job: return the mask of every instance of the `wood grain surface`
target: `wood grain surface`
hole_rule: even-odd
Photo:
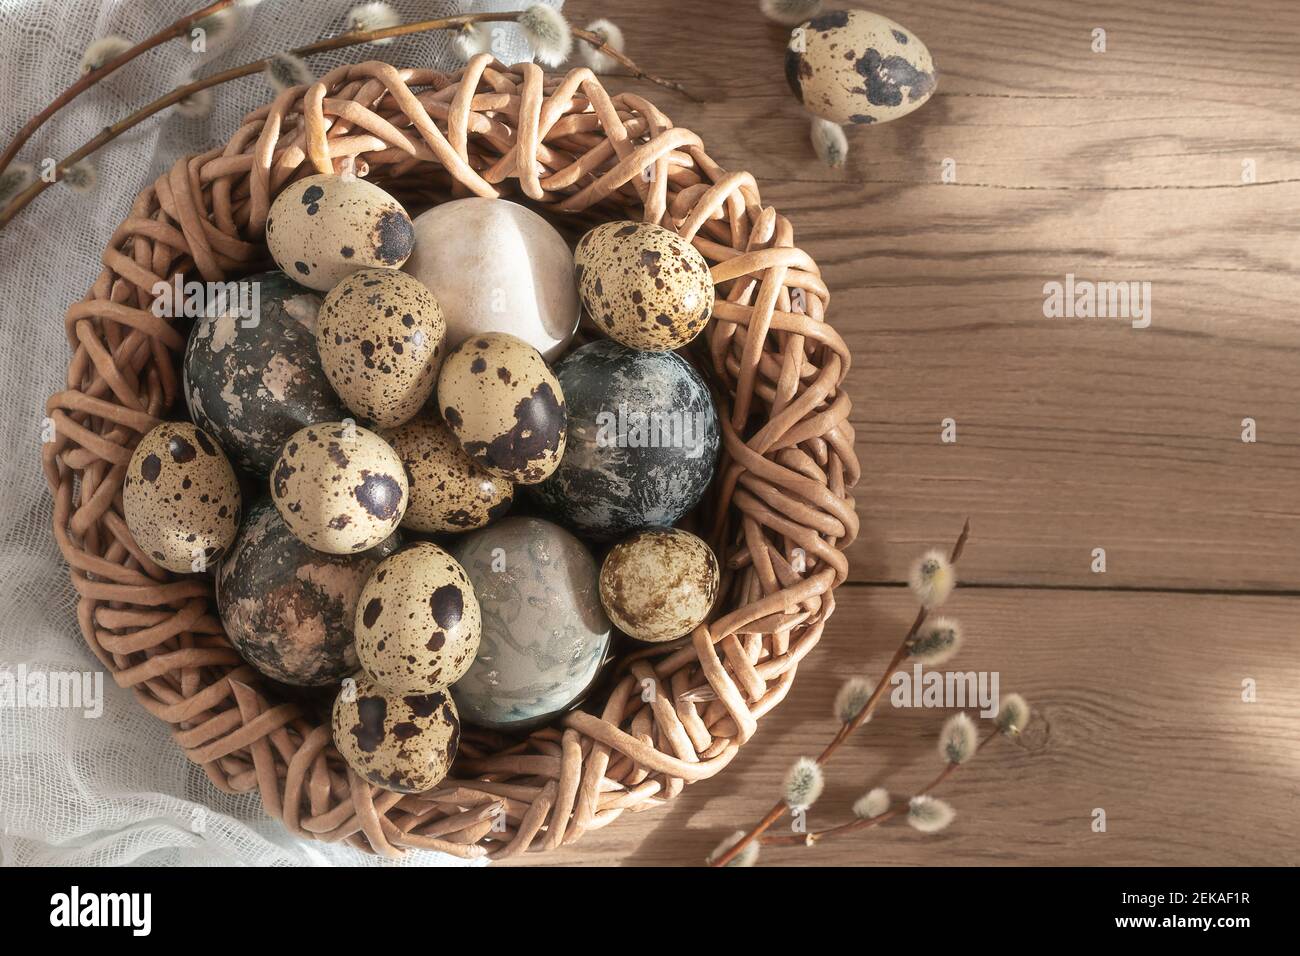
[[[927,106],[898,122],[849,132],[851,159],[838,171],[819,165],[781,69],[785,32],[757,15],[757,0],[568,1],[576,25],[604,15],[624,28],[632,57],[704,96],[701,104],[625,79],[610,84],[646,92],[681,125],[697,130],[722,166],[754,172],[766,201],[787,215],[833,291],[829,316],[854,349],[851,385],[864,474],[856,493],[863,526],[836,615],[786,699],[727,770],[662,808],[626,817],[540,862],[556,864],[696,865],[727,832],[754,822],[778,795],[785,768],[834,734],[829,702],[846,674],[883,667],[915,607],[899,583],[921,549],[949,544],[966,515],[974,532],[950,611],[967,626],[967,646],[952,667],[999,672],[1001,693],[1022,692],[1037,706],[1034,722],[1018,742],[998,741],[942,788],[959,813],[948,832],[928,837],[895,825],[815,849],[767,849],[766,862],[796,865],[955,864],[1300,864],[1300,547],[1300,249],[1295,211],[1300,204],[1300,106],[1294,94],[1300,55],[1300,5],[1257,2],[873,2],[871,8],[908,26],[930,46],[942,78]],[[906,795],[940,769],[934,738],[948,711],[885,708],[835,760],[812,826],[847,820],[852,799],[876,784]],[[1044,284],[1065,278],[1151,282],[1152,323],[1043,317]],[[956,419],[957,443],[940,442],[942,419]],[[1241,442],[1244,417],[1256,419],[1258,442]],[[1106,573],[1092,572],[1092,550],[1106,549]],[[1106,810],[1107,833],[1091,831],[1094,809]],[[1241,701],[1244,679],[1256,681],[1258,702]],[[1094,28],[1106,30],[1106,53],[1092,52]]]

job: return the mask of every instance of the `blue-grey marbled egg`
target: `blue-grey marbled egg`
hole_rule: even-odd
[[[248,277],[248,283],[257,283],[259,311],[255,321],[231,315],[197,318],[191,331],[183,364],[183,391],[193,421],[218,439],[233,461],[247,471],[265,476],[287,438],[304,425],[343,419],[348,414],[331,387],[322,368],[314,337],[321,297],[276,271]]]
[[[568,446],[557,472],[530,491],[551,514],[580,533],[603,541],[643,528],[672,526],[701,499],[712,477],[720,445],[719,424],[709,390],[697,372],[675,352],[641,352],[604,339],[581,347],[562,360],[555,369],[569,408]]]
[[[317,551],[298,540],[284,522],[271,500],[264,497],[250,508],[231,551],[216,575],[216,597],[219,614],[233,645],[251,665],[277,681],[300,686],[330,685],[358,669],[353,627],[356,607],[364,584],[380,561],[400,548],[400,536],[394,534],[370,550],[348,555],[334,555]]]
[[[587,548],[569,532],[549,522],[533,517],[513,517],[467,535],[453,546],[452,553],[469,577],[481,609],[481,635],[477,654],[467,673],[451,689],[464,721],[487,728],[514,731],[541,725],[579,701],[596,679],[609,651],[612,627],[600,603],[597,566]]]

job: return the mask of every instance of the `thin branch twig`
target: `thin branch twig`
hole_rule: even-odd
[[[0,212],[0,231],[39,195],[60,179],[66,169],[138,124],[196,92],[265,70],[269,57],[221,72],[178,88],[104,129],[55,165],[55,180],[38,179],[21,192]],[[518,20],[520,11],[509,12],[466,14],[400,25],[371,31],[346,33],[289,51],[293,55],[301,57],[388,38],[441,29],[452,29],[479,22],[513,22]],[[697,98],[688,93],[677,83],[643,71],[626,56],[608,46],[597,34],[584,30],[574,30],[574,34],[620,62],[631,72],[632,76],[681,93],[698,102]]]
[[[0,156],[0,175],[7,169],[19,151],[44,124],[61,109],[88,89],[129,62],[151,49],[169,40],[187,35],[196,23],[231,6],[237,0],[218,0],[197,11],[184,16],[162,30],[81,77],[26,123]]]
[[[920,630],[928,616],[928,610],[922,605],[907,634],[896,650],[871,695],[852,720],[842,724],[834,737],[814,762],[823,767],[849,736],[870,718],[884,694],[890,679],[908,653],[910,643]],[[750,843],[759,838],[790,809],[784,799],[776,802],[764,817],[738,841],[711,861],[711,867],[723,867],[742,852]],[[961,532],[951,552],[950,563],[955,566],[960,558],[969,535],[970,523],[968,518],[964,524]],[[800,843],[806,835],[799,835]]]
[[[759,840],[761,846],[811,846],[825,839],[873,828],[908,812],[908,802],[904,801],[873,817],[856,819],[846,823],[802,834],[762,835]],[[928,795],[956,771],[962,764],[949,762],[931,782],[913,796]],[[1000,730],[994,730],[978,743],[976,754],[1000,734]]]

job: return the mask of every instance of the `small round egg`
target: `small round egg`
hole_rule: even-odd
[[[287,441],[271,471],[270,484],[274,504],[293,534],[310,547],[332,554],[348,554],[372,548],[389,536],[399,526],[408,502],[408,484],[402,462],[390,446],[374,432],[349,422],[313,424],[297,431]]]
[[[411,419],[433,393],[447,325],[437,300],[423,284],[406,273],[389,269],[366,269],[345,277],[325,296],[317,324],[317,343],[324,372],[337,393],[351,411],[382,427],[393,427]]]
[[[470,457],[492,472],[524,485],[540,483],[558,467],[566,446],[567,412],[561,387],[539,352],[522,340],[506,333],[486,333],[465,340],[448,354],[439,377],[437,389],[438,403],[445,421]]]
[[[706,260],[686,239],[652,222],[607,222],[586,233],[578,243],[574,254],[576,274],[582,303],[595,324],[609,337],[632,348],[653,351],[675,350],[687,344],[703,330],[713,310],[714,286]]]
[[[508,479],[494,474],[469,457],[445,423],[434,416],[419,416],[396,428],[381,433],[405,464],[409,486],[409,503],[401,526],[419,532],[462,532],[485,526],[508,512],[514,500],[514,484]]]
[[[455,703],[445,690],[424,694],[407,694],[383,686],[363,677],[344,683],[333,705],[332,729],[335,746],[348,764],[358,775],[381,788],[400,793],[418,793],[432,789],[446,776],[457,753],[460,735],[460,722]]]
[[[398,201],[381,188],[362,179],[326,174],[305,177],[286,186],[271,204],[266,223],[265,238],[272,256],[284,272],[302,285],[324,292],[357,270],[380,267],[397,268],[404,264],[413,249],[414,235],[411,218]]]
[[[933,94],[937,83],[934,63],[926,46],[910,31],[882,15],[860,10],[836,10],[823,13],[793,29],[786,51],[785,70],[791,90],[809,112],[838,124],[874,124],[897,119],[915,110]]]
[[[394,690],[413,693],[426,693],[449,686],[467,672],[479,647],[481,632],[480,608],[474,590],[461,565],[442,548],[433,543],[418,542],[379,563],[362,589],[355,615],[354,629],[359,666],[373,679]]]
[[[402,541],[396,534],[369,550],[347,555],[327,554],[307,546],[290,531],[268,496],[251,505],[233,547],[218,569],[215,588],[218,611],[228,637],[243,658],[263,674],[286,684],[315,687],[332,685],[358,668],[353,626],[358,598],[373,569],[385,557],[397,551]]]
[[[162,422],[143,436],[130,458],[123,481],[123,513],[128,528],[139,547],[160,566],[178,573],[203,572],[214,566],[236,538],[241,512],[241,496],[237,476],[220,446],[210,435],[189,422]]]
[[[600,572],[599,585],[602,604],[612,622],[631,637],[644,642],[670,641],[690,633],[705,620],[717,596],[720,578],[718,562],[711,548],[700,538],[683,530],[670,528],[644,530],[614,546],[605,558]]]

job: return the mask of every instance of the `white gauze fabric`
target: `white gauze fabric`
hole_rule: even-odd
[[[0,445],[3,449],[0,524],[0,865],[366,865],[381,861],[352,849],[297,840],[263,812],[257,794],[234,797],[219,793],[171,739],[168,726],[150,715],[106,675],[81,638],[67,568],[51,537],[51,500],[39,463],[46,398],[64,386],[69,351],[62,319],[67,305],[82,298],[100,271],[101,252],[138,192],[181,157],[224,143],[246,113],[269,101],[274,93],[260,74],[215,88],[211,115],[189,120],[169,111],[152,118],[93,155],[98,184],[83,195],[60,183],[47,191],[0,233],[0,313],[6,333],[0,341]],[[183,40],[169,41],[107,78],[64,109],[22,150],[19,159],[38,165],[44,157],[64,157],[106,126],[187,81],[345,31],[352,3],[345,0],[265,0],[236,11],[230,25],[200,56]],[[0,0],[0,142],[7,144],[25,122],[75,80],[84,50],[97,38],[116,33],[136,43],[204,4],[203,0]],[[317,76],[341,64],[377,57],[396,64],[451,69],[461,61],[446,31],[316,55],[307,61]],[[518,10],[521,0],[393,0],[404,23],[465,12]],[[81,709],[43,703],[38,690],[55,674],[90,683]],[[493,25],[493,52],[506,63],[532,57],[514,24]],[[402,864],[433,865],[461,862],[440,854],[410,851]]]

